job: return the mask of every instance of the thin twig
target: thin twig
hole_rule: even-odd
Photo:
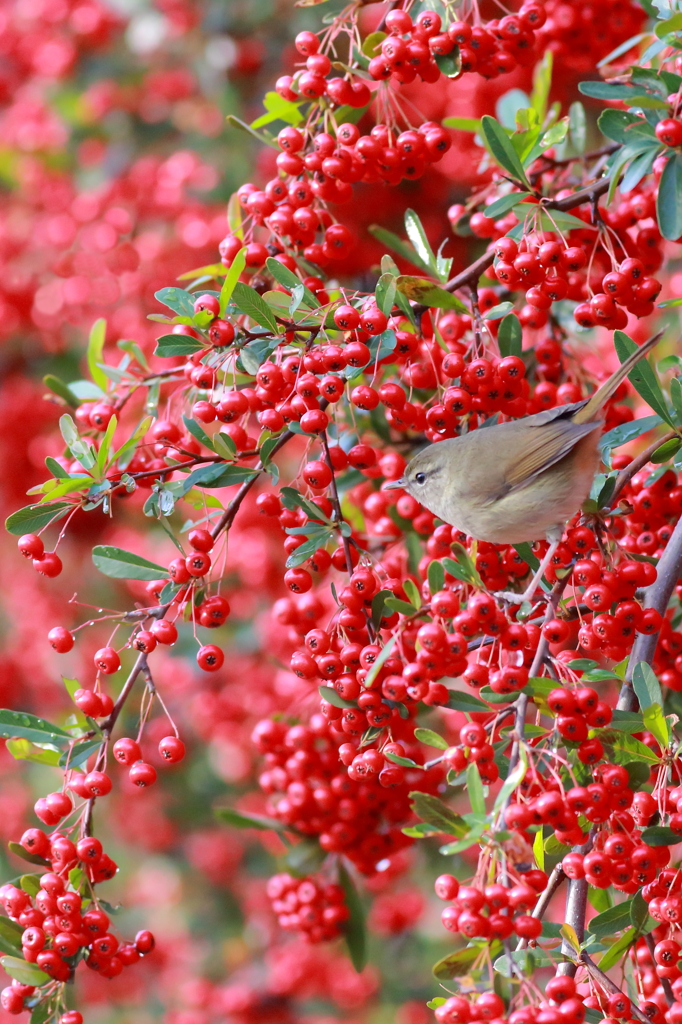
[[[580,954],[580,961],[587,969],[590,975],[596,980],[598,980],[601,986],[612,994],[620,995],[624,995],[623,991],[602,971],[587,953],[583,951]],[[636,1006],[631,1005],[630,1013],[631,1017],[641,1022],[641,1024],[650,1024],[648,1019]]]

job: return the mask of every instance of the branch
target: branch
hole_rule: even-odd
[[[612,994],[625,995],[622,991],[595,963],[589,955],[584,951],[580,953],[580,961],[587,969],[589,974],[596,980],[598,980],[602,987]],[[650,1024],[647,1017],[633,1004],[630,1011],[631,1017],[641,1022],[641,1024]]]
[[[650,461],[652,455],[660,446],[669,440],[679,436],[678,431],[672,430],[653,442],[643,451],[639,455],[635,456],[631,462],[621,470],[616,478],[616,482],[611,500],[610,508],[614,507],[621,492],[629,482],[634,475]]]
[[[658,577],[645,591],[643,605],[645,609],[653,608],[664,616],[672,594],[682,571],[682,517],[677,523],[657,566]],[[618,710],[635,710],[637,706],[637,699],[631,684],[635,666],[643,661],[651,665],[659,637],[659,632],[649,635],[637,634],[629,659],[625,680],[621,689],[617,705]]]

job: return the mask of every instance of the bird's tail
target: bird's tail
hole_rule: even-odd
[[[636,364],[647,355],[660,339],[664,332],[660,331],[646,341],[624,361],[621,365],[601,386],[590,398],[586,403],[573,417],[573,421],[577,423],[586,423],[596,419],[600,411],[606,403],[613,395],[621,383],[630,373]]]

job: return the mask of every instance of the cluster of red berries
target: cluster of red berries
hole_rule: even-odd
[[[545,0],[542,6],[547,19],[538,34],[538,47],[550,49],[556,62],[562,66],[580,73],[587,73],[615,49],[641,32],[646,18],[646,12],[640,5],[632,0],[607,0],[596,5],[590,0]],[[619,61],[628,62],[628,54],[621,54]]]
[[[371,742],[361,749],[361,735],[352,736],[341,727],[342,709],[324,702],[324,713],[313,714],[308,725],[287,726],[285,722],[266,719],[256,725],[252,739],[265,760],[265,767],[259,778],[260,787],[268,796],[269,812],[302,835],[316,836],[323,850],[329,853],[343,853],[363,874],[374,875],[378,861],[388,858],[413,843],[400,829],[410,820],[409,792],[416,788],[425,792],[434,792],[443,776],[443,770],[439,765],[426,771],[408,768],[390,762],[389,754],[419,756],[420,745],[414,740],[414,724],[391,713],[391,732],[397,739],[378,750]]]
[[[62,982],[68,981],[73,972],[73,958],[82,949],[87,950],[86,965],[104,977],[112,978],[120,974],[125,966],[130,966],[154,948],[154,937],[150,931],[140,931],[133,942],[121,943],[109,930],[109,916],[91,900],[84,900],[78,892],[69,889],[61,874],[48,872],[40,877],[40,888],[33,899],[23,890],[11,884],[0,887],[0,902],[12,921],[17,921],[23,928],[21,940],[24,960],[33,963],[53,979]],[[92,844],[95,851],[102,846],[96,839],[85,838],[78,845]]]
[[[45,551],[44,544],[40,537],[34,534],[25,534],[18,539],[18,549],[24,557],[32,559],[33,568],[42,575],[52,578],[60,575],[63,567],[61,559],[55,551],[51,552]]]
[[[589,253],[582,245],[564,245],[560,241],[546,240],[538,244],[523,240],[518,244],[509,236],[496,241],[494,270],[497,279],[512,291],[521,287],[526,288],[525,296],[527,305],[520,311],[519,318],[524,325],[537,329],[547,325],[549,310],[554,302],[567,298],[581,300],[585,295],[586,275],[578,273],[588,265]],[[588,302],[580,302],[574,312],[575,321],[582,327],[601,326],[611,330],[626,328],[628,321],[626,311],[639,318],[650,315],[654,309],[654,301],[661,289],[660,281],[646,275],[644,262],[636,257],[628,257],[603,276]]]
[[[277,916],[279,925],[286,931],[295,933],[305,941],[313,943],[332,940],[340,935],[349,916],[343,889],[340,885],[331,883],[322,884],[312,877],[296,878],[287,873],[279,873],[268,879],[267,894],[271,902],[273,911]]]
[[[482,938],[506,940],[513,934],[526,939],[537,939],[542,931],[542,921],[531,913],[547,883],[548,877],[544,871],[535,868],[520,875],[517,884],[508,887],[499,883],[492,883],[481,889],[473,885],[462,886],[454,876],[447,874],[439,876],[435,883],[436,894],[451,904],[442,911],[441,918],[444,928],[454,933],[460,933],[467,938]]]
[[[414,21],[407,11],[395,10],[388,13],[384,22],[389,34],[381,43],[381,54],[370,59],[368,71],[375,80],[391,79],[401,84],[411,83],[419,75],[423,82],[436,83],[442,74],[437,59],[453,54],[458,63],[460,73],[476,72],[488,80],[511,72],[518,66],[528,67],[536,58],[536,32],[545,22],[546,15],[542,5],[531,1],[523,4],[518,13],[491,20],[484,24],[472,25],[465,21],[455,21],[445,27],[437,11],[422,10]]]

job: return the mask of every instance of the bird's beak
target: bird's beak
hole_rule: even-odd
[[[407,481],[403,476],[400,479],[386,483],[382,487],[383,490],[404,489],[407,485]]]

